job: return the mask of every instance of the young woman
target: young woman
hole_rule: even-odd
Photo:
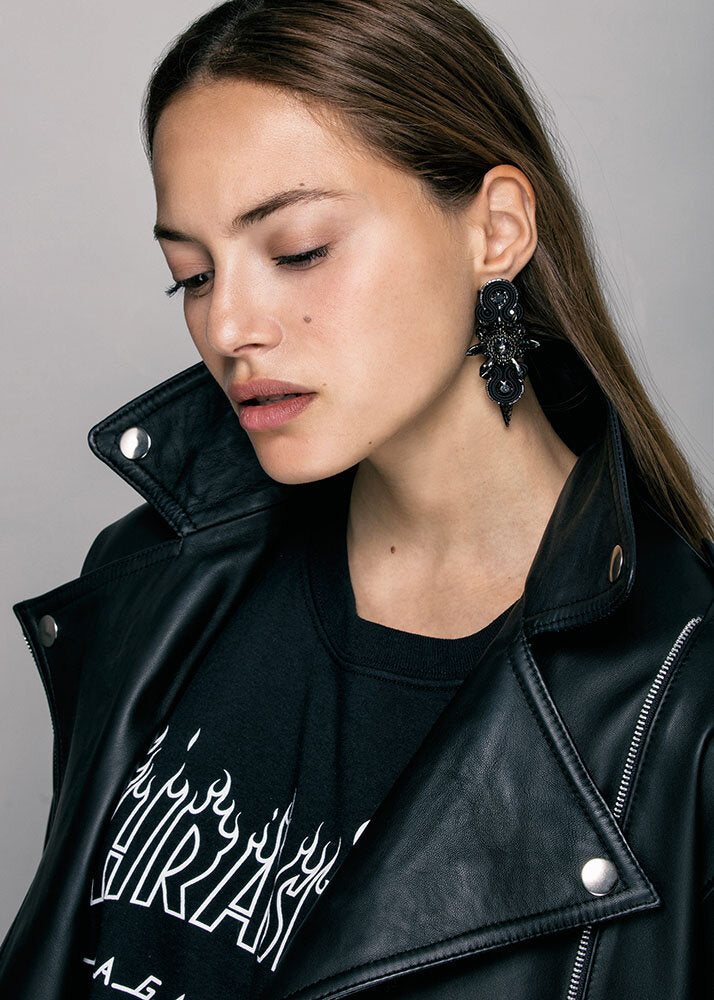
[[[54,794],[42,860],[0,955],[0,992],[10,1000],[103,998],[321,1000],[358,993],[370,997],[678,1000],[709,996],[714,985],[714,701],[711,520],[688,469],[633,372],[608,315],[574,199],[531,101],[499,45],[474,15],[453,0],[234,0],[208,12],[178,38],[152,76],[145,103],[145,139],[156,188],[158,237],[201,361],[143,394],[91,429],[90,447],[143,496],[145,502],[97,535],[78,578],[14,607],[46,685],[55,729]]]

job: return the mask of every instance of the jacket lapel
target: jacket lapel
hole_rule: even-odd
[[[590,778],[542,682],[514,609],[513,617],[446,708],[290,942],[263,997],[313,1000],[340,997],[361,987],[453,959],[658,905],[659,899]],[[586,890],[579,875],[585,862],[592,858],[609,858],[616,866],[619,881],[612,892],[597,899]]]

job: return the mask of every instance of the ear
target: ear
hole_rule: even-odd
[[[466,211],[468,224],[471,231],[472,257],[479,289],[487,281],[493,278],[502,277],[512,280],[531,258],[535,250],[538,238],[535,215],[535,192],[525,174],[515,166],[502,164],[492,168],[484,175],[480,189]]]

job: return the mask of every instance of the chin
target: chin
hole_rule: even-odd
[[[270,447],[254,446],[256,455],[264,472],[274,480],[285,485],[294,485],[310,483],[329,478],[343,472],[357,462],[350,456],[341,460],[333,456],[329,457],[316,455],[314,448],[306,449],[308,453],[301,457],[294,441],[292,448],[286,441],[282,456],[271,452]]]

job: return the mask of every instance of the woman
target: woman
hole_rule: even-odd
[[[253,997],[325,1000],[357,992],[376,997],[681,998],[709,995],[714,981],[714,795],[711,520],[689,471],[638,382],[607,314],[574,200],[529,98],[497,43],[477,19],[453,0],[243,0],[220,5],[183,32],[157,67],[145,98],[145,138],[157,195],[156,232],[201,360],[107,417],[89,432],[92,450],[142,494],[145,503],[98,534],[78,579],[14,606],[47,688],[55,729],[54,795],[42,861],[0,955],[0,984],[6,997]]]

